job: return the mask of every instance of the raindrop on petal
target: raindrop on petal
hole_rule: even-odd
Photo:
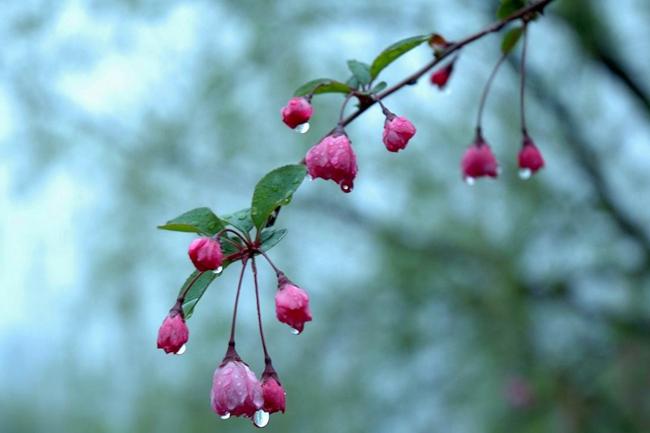
[[[268,425],[270,417],[269,413],[265,411],[260,409],[255,412],[254,417],[254,425],[257,427],[262,428]]]
[[[465,183],[470,186],[473,186],[475,183],[475,178],[470,176],[468,176],[464,178]]]
[[[291,328],[290,333],[291,331],[291,334],[295,335],[299,335],[300,333],[300,331],[294,328]]]
[[[220,416],[220,417],[222,420],[226,420],[230,418],[231,414],[228,412],[226,412],[226,413]]]
[[[532,175],[532,170],[528,168],[521,168],[518,173],[520,178],[524,180],[530,179]]]
[[[213,273],[219,275],[217,274],[221,274],[223,271],[223,266],[219,266],[217,269],[213,270]]]
[[[306,122],[295,127],[294,130],[295,131],[302,134],[306,133],[310,129],[310,125],[309,122]]]
[[[186,346],[184,343],[175,354],[178,355],[183,355],[186,351]]]

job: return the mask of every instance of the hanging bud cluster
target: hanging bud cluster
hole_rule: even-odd
[[[294,335],[303,332],[306,323],[312,320],[308,294],[305,290],[289,280],[285,274],[278,269],[261,247],[259,237],[254,240],[250,239],[247,233],[233,229],[224,229],[213,237],[201,237],[192,241],[188,249],[188,254],[196,270],[196,276],[186,286],[160,327],[157,342],[158,347],[166,352],[179,355],[184,353],[189,334],[185,321],[183,307],[186,295],[205,272],[220,273],[226,264],[241,260],[242,269],[237,288],[233,310],[230,338],[226,354],[214,372],[210,394],[210,403],[213,411],[223,419],[231,417],[249,417],[257,427],[267,426],[271,414],[278,412],[284,413],[286,409],[286,394],[270,357],[263,331],[256,263],[256,256],[261,255],[275,270],[277,278],[277,290],[275,296],[276,316],[279,322],[287,324]],[[265,367],[259,380],[247,363],[243,361],[235,348],[235,332],[238,306],[243,279],[248,262],[252,264],[259,329],[264,358]],[[226,243],[231,247],[236,247],[234,252],[225,256],[222,249]]]

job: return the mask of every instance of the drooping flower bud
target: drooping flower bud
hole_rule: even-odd
[[[313,107],[307,99],[303,97],[293,97],[288,102],[286,106],[282,108],[281,113],[283,122],[292,129],[294,129],[300,125],[307,123],[310,119],[313,113]]]
[[[245,363],[236,355],[227,356],[216,370],[213,377],[213,382],[210,396],[212,410],[224,419],[226,419],[231,416],[242,416],[252,418],[256,411],[263,407],[262,387],[255,375]]]
[[[545,163],[541,153],[532,140],[528,135],[524,135],[523,145],[518,155],[519,174],[521,178],[526,179],[543,167]]]
[[[282,273],[278,279],[279,288],[275,295],[276,313],[277,318],[280,322],[288,324],[292,328],[294,333],[298,334],[303,331],[305,323],[312,320],[312,316],[309,306],[309,296],[303,289],[295,285],[288,280]]]
[[[197,270],[202,272],[210,270],[215,270],[222,266],[223,259],[223,255],[219,241],[213,238],[207,237],[202,237],[194,240],[190,245],[188,252],[190,258]]]
[[[313,178],[321,178],[327,180],[332,180],[338,184],[344,192],[351,192],[357,172],[356,156],[352,148],[349,139],[341,129],[328,136],[311,148],[305,157],[305,161],[309,175]]]
[[[383,133],[383,141],[387,149],[392,152],[397,152],[403,149],[407,146],[408,142],[416,133],[416,129],[410,121],[404,117],[389,115],[386,118]]]
[[[496,159],[489,146],[479,134],[476,140],[466,151],[463,156],[461,164],[463,177],[468,184],[472,184],[476,178],[487,176],[495,178],[499,175],[499,167]]]
[[[440,89],[444,89],[448,82],[453,71],[455,60],[443,67],[433,72],[430,78],[431,83],[436,86]]]
[[[281,411],[284,414],[286,407],[286,394],[283,387],[274,375],[264,375],[262,379],[263,405],[263,410],[269,414]]]
[[[182,354],[184,345],[187,343],[189,336],[189,331],[181,312],[175,309],[174,308],[164,320],[159,329],[157,341],[157,347],[164,350],[167,353]]]

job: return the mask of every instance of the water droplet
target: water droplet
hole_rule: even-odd
[[[442,93],[445,95],[450,95],[454,92],[452,92],[452,88],[450,86],[446,86],[442,89]]]
[[[300,331],[294,328],[291,328],[290,333],[291,331],[291,334],[295,335],[299,335],[300,333]]]
[[[476,180],[475,179],[474,177],[466,176],[464,179],[465,183],[470,186],[472,186],[474,185]]]
[[[518,173],[520,178],[524,180],[530,179],[532,175],[532,170],[531,170],[528,168],[521,168]]]
[[[310,129],[310,125],[309,122],[306,122],[295,127],[294,130],[295,131],[302,134],[306,133]]]
[[[261,410],[256,411],[254,415],[254,425],[257,427],[262,428],[268,425],[270,417],[269,413],[265,411],[260,409]]]
[[[183,355],[186,351],[186,346],[184,343],[175,354],[178,355]]]
[[[353,185],[349,183],[345,182],[342,182],[340,186],[341,190],[345,193],[349,193],[352,191],[353,187]]]
[[[220,416],[220,417],[222,420],[226,420],[230,418],[231,414],[228,412],[226,412],[226,413]]]
[[[223,266],[219,266],[217,269],[213,270],[213,273],[219,275],[217,274],[221,274],[223,271]]]

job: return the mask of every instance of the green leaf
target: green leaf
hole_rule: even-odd
[[[260,247],[264,252],[268,251],[276,245],[285,237],[287,233],[287,229],[264,229],[261,234],[261,243]]]
[[[355,76],[351,76],[346,82],[346,83],[349,87],[354,89],[358,89],[359,85],[359,83],[356,77]]]
[[[227,224],[232,226],[240,230],[245,233],[249,233],[253,229],[254,225],[251,216],[250,208],[246,208],[238,211],[234,213],[221,217]]]
[[[504,19],[526,6],[526,0],[501,0],[501,3],[498,9],[496,14],[498,19]]]
[[[376,78],[383,69],[407,52],[427,41],[432,35],[428,34],[426,35],[421,35],[408,38],[399,41],[391,45],[382,51],[374,60],[370,68],[370,72],[372,79]]]
[[[174,231],[199,233],[209,235],[213,235],[225,227],[224,222],[219,218],[207,207],[202,207],[191,210],[167,222],[166,224],[158,226],[159,229]]]
[[[385,81],[381,81],[373,87],[370,91],[371,94],[375,94],[383,90],[387,87],[387,83]]]
[[[185,319],[189,319],[192,316],[194,309],[208,287],[218,275],[211,271],[207,271],[202,273],[198,278],[186,295],[182,306]],[[186,288],[197,276],[200,272],[195,270],[188,278],[180,289],[179,294],[183,293]],[[228,265],[224,262],[224,268]]]
[[[523,27],[515,27],[508,31],[504,36],[502,40],[501,49],[503,54],[508,54],[514,49],[521,37],[523,33]]]
[[[276,207],[286,204],[303,181],[306,175],[306,167],[300,163],[296,165],[289,165],[278,168],[266,174],[257,184],[252,198],[251,215],[253,222],[258,229],[264,225],[269,217]]]
[[[305,96],[311,94],[334,93],[349,93],[352,89],[347,85],[338,81],[330,79],[315,79],[304,84],[295,90],[294,96]]]
[[[348,60],[347,64],[349,69],[357,80],[361,85],[367,85],[372,79],[370,72],[370,66],[365,63],[354,60]]]

